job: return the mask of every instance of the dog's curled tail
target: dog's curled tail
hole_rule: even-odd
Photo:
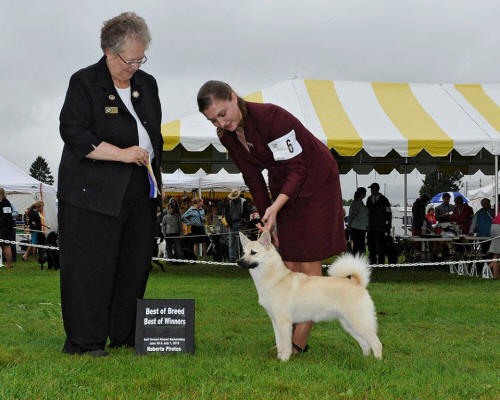
[[[367,259],[365,256],[357,255],[353,255],[349,253],[345,253],[345,254],[336,259],[334,263],[328,268],[328,276],[343,277],[352,276],[362,286],[366,288],[370,280],[371,269]]]

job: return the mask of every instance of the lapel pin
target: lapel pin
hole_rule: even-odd
[[[105,107],[105,114],[118,114],[118,107]]]
[[[111,93],[108,97],[110,101],[111,99],[111,101],[115,100],[115,96],[112,94]]]
[[[137,99],[139,96],[139,92],[136,90],[135,90],[132,92],[132,96]]]

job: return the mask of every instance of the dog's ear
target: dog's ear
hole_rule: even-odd
[[[250,243],[250,239],[248,239],[242,232],[239,232],[240,240],[242,247],[244,248],[249,241]]]
[[[259,238],[258,241],[263,247],[267,249],[268,248],[271,246],[272,246],[271,240],[271,236],[269,232],[268,231],[264,231]]]

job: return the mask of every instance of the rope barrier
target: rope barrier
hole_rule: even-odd
[[[488,279],[493,278],[492,273],[488,265],[488,263],[495,261],[500,261],[499,257],[490,259],[468,260],[451,260],[435,262],[400,263],[386,264],[376,264],[370,265],[370,268],[402,268],[409,267],[413,268],[417,267],[434,266],[448,266],[450,269],[450,273],[456,273],[460,275],[467,275],[474,276],[478,273],[476,266],[477,263],[484,263],[482,271],[482,277]],[[156,257],[152,257],[152,260],[157,261],[162,261],[189,264],[200,264],[226,266],[238,266],[238,263],[212,261],[206,260],[197,260],[177,259]],[[10,240],[0,239],[0,243],[13,244],[18,244],[24,247],[33,247],[52,250],[59,250],[59,247],[44,245],[29,244]],[[468,264],[472,264],[472,268],[468,271],[466,265]],[[330,265],[326,264],[321,267],[326,268],[330,267]],[[453,266],[457,264],[456,268]]]
[[[46,249],[55,250],[59,250],[59,247],[57,247],[45,245],[31,244],[32,243],[21,242],[9,240],[0,239],[0,243],[4,243],[18,245],[21,247],[30,247]]]

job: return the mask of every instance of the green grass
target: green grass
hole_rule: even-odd
[[[167,266],[166,274],[154,269],[148,284],[145,298],[194,298],[196,302],[195,354],[136,356],[132,349],[112,350],[108,358],[94,359],[87,356],[68,356],[61,353],[64,335],[59,304],[59,273],[52,271],[40,271],[35,263],[18,262],[12,270],[0,269],[0,399],[500,399],[500,282],[452,275],[445,271],[417,271],[397,269],[379,269],[374,271],[369,290],[379,313],[379,336],[384,346],[384,359],[364,358],[359,347],[337,322],[317,323],[310,339],[311,352],[293,358],[287,363],[277,362],[271,324],[262,308],[258,305],[256,291],[248,273],[235,268],[203,265],[191,266]]]

